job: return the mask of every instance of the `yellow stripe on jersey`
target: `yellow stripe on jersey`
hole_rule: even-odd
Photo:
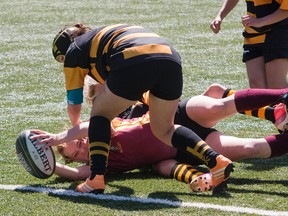
[[[91,68],[91,72],[92,74],[101,85],[102,83],[103,85],[104,81],[100,75],[99,74],[96,68],[96,63],[92,63],[90,64]]]
[[[257,34],[260,33],[256,31],[252,28],[248,26],[246,26],[245,29],[246,32],[253,34]]]
[[[257,0],[254,0],[250,2],[254,2],[254,6],[259,6],[267,4],[272,4],[272,0],[259,0],[261,1]]]
[[[97,58],[97,53],[100,42],[100,41],[104,35],[106,33],[110,30],[116,27],[123,25],[124,24],[118,24],[114,25],[108,26],[104,28],[93,38],[90,49],[90,57],[93,58]],[[111,40],[120,33],[130,28],[143,28],[139,26],[131,26],[129,27],[123,28],[117,31],[115,31],[113,35],[109,41],[106,45],[104,49],[101,54],[103,54],[107,52]],[[91,72],[96,79],[99,83],[103,84],[104,82],[103,78],[102,78],[96,68],[96,64],[94,63],[92,63],[90,64],[91,68]],[[111,71],[109,67],[106,67],[107,71]]]
[[[104,28],[93,38],[90,50],[90,57],[92,58],[96,58],[97,56],[97,52],[100,42],[101,39],[106,32],[114,28],[115,27],[123,25],[124,24],[118,24],[114,25],[108,26]]]
[[[276,0],[277,2],[281,4],[280,7],[280,9],[284,10],[288,10],[288,1],[283,0],[285,1],[279,0],[278,1]]]
[[[160,36],[155,33],[133,33],[122,37],[118,40],[114,42],[113,47],[114,48],[116,48],[121,42],[134,38],[143,37],[141,38],[148,37],[156,37],[160,38]]]
[[[130,27],[126,27],[118,30],[114,32],[113,36],[110,39],[107,43],[103,50],[102,54],[107,53],[108,51],[108,49],[112,40],[121,33],[130,29],[134,29],[138,28],[143,29],[143,27],[139,26],[128,26]],[[135,36],[130,37],[131,35],[135,35],[136,34],[132,34],[125,36],[121,38],[121,39],[117,41],[113,44],[113,48],[117,47],[118,46],[120,42],[125,41],[129,36],[128,40],[130,38],[134,38]]]
[[[156,53],[172,54],[171,48],[169,46],[156,44],[146,44],[148,45],[137,46],[133,46],[135,47],[128,48],[123,51],[124,59],[126,59],[134,57],[145,54],[158,54]]]
[[[130,119],[114,118],[111,122],[111,126],[114,131],[118,131],[124,129],[122,128],[127,129],[128,132],[129,130],[129,129],[134,127],[135,126],[141,126],[150,122],[150,118],[149,113],[148,111],[147,113],[143,115],[140,117]]]
[[[88,74],[89,70],[87,69],[79,68],[81,67],[71,68],[65,67],[64,70],[65,80],[66,86],[66,90],[71,90],[80,88],[84,86],[84,79],[87,74]]]

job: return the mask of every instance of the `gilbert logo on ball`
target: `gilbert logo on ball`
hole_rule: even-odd
[[[16,152],[20,163],[25,169],[28,172],[32,175],[38,178],[44,179],[48,178],[53,175],[53,174],[55,170],[55,163],[56,165],[55,157],[54,153],[51,147],[47,147],[44,151],[41,146],[37,146],[38,140],[33,140],[32,141],[31,136],[36,135],[29,130],[23,130],[18,136],[16,140]]]

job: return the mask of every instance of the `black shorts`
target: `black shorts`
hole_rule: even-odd
[[[205,140],[209,134],[217,130],[213,128],[207,128],[203,127],[194,121],[189,118],[186,112],[186,105],[189,99],[185,99],[180,102],[175,116],[175,124],[179,124],[184,126],[190,129],[196,133],[202,140]],[[180,162],[182,163],[186,163],[192,165],[197,165],[204,164],[197,158],[193,157],[189,154],[183,151],[178,150],[175,159]]]
[[[243,47],[243,57],[242,61],[245,62],[258,57],[263,56],[264,58],[265,63],[267,63],[275,59],[288,58],[288,26],[286,25],[281,25],[281,26],[273,28],[272,30],[266,33],[266,35],[265,42],[260,44],[244,44]]]
[[[182,67],[177,63],[171,60],[153,60],[133,65],[117,70],[111,71],[107,79],[107,84],[109,88],[112,92],[118,96],[122,97],[129,100],[141,100],[143,93],[149,90],[155,96],[162,99],[167,100],[174,100],[179,98],[182,94],[183,81],[182,74]]]

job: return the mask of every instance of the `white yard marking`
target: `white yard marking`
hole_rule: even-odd
[[[89,193],[81,193],[71,190],[61,189],[57,189],[42,187],[36,187],[21,185],[6,185],[0,184],[0,189],[3,190],[26,191],[29,191],[43,193],[47,193],[62,196],[85,197],[102,200],[125,201],[154,204],[174,206],[177,207],[183,207],[187,208],[191,207],[195,208],[212,209],[228,212],[244,213],[260,215],[275,216],[283,216],[288,215],[288,211],[272,211],[260,209],[240,207],[234,206],[225,206],[213,204],[206,203],[190,202],[185,202],[173,201],[165,199],[148,198],[132,197],[120,196],[105,194],[97,195]]]

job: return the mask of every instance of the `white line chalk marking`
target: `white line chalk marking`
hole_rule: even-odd
[[[288,211],[272,211],[252,208],[248,208],[233,206],[225,206],[213,204],[205,203],[191,202],[187,202],[173,201],[165,199],[147,198],[132,197],[120,196],[104,194],[98,195],[87,193],[80,193],[72,190],[60,189],[55,189],[43,187],[36,187],[21,185],[6,185],[0,184],[0,189],[3,190],[24,191],[28,191],[51,194],[62,196],[85,197],[102,200],[125,201],[154,204],[165,205],[177,207],[190,207],[208,209],[213,209],[222,211],[227,212],[246,213],[251,214],[271,216],[283,216],[288,215]]]

